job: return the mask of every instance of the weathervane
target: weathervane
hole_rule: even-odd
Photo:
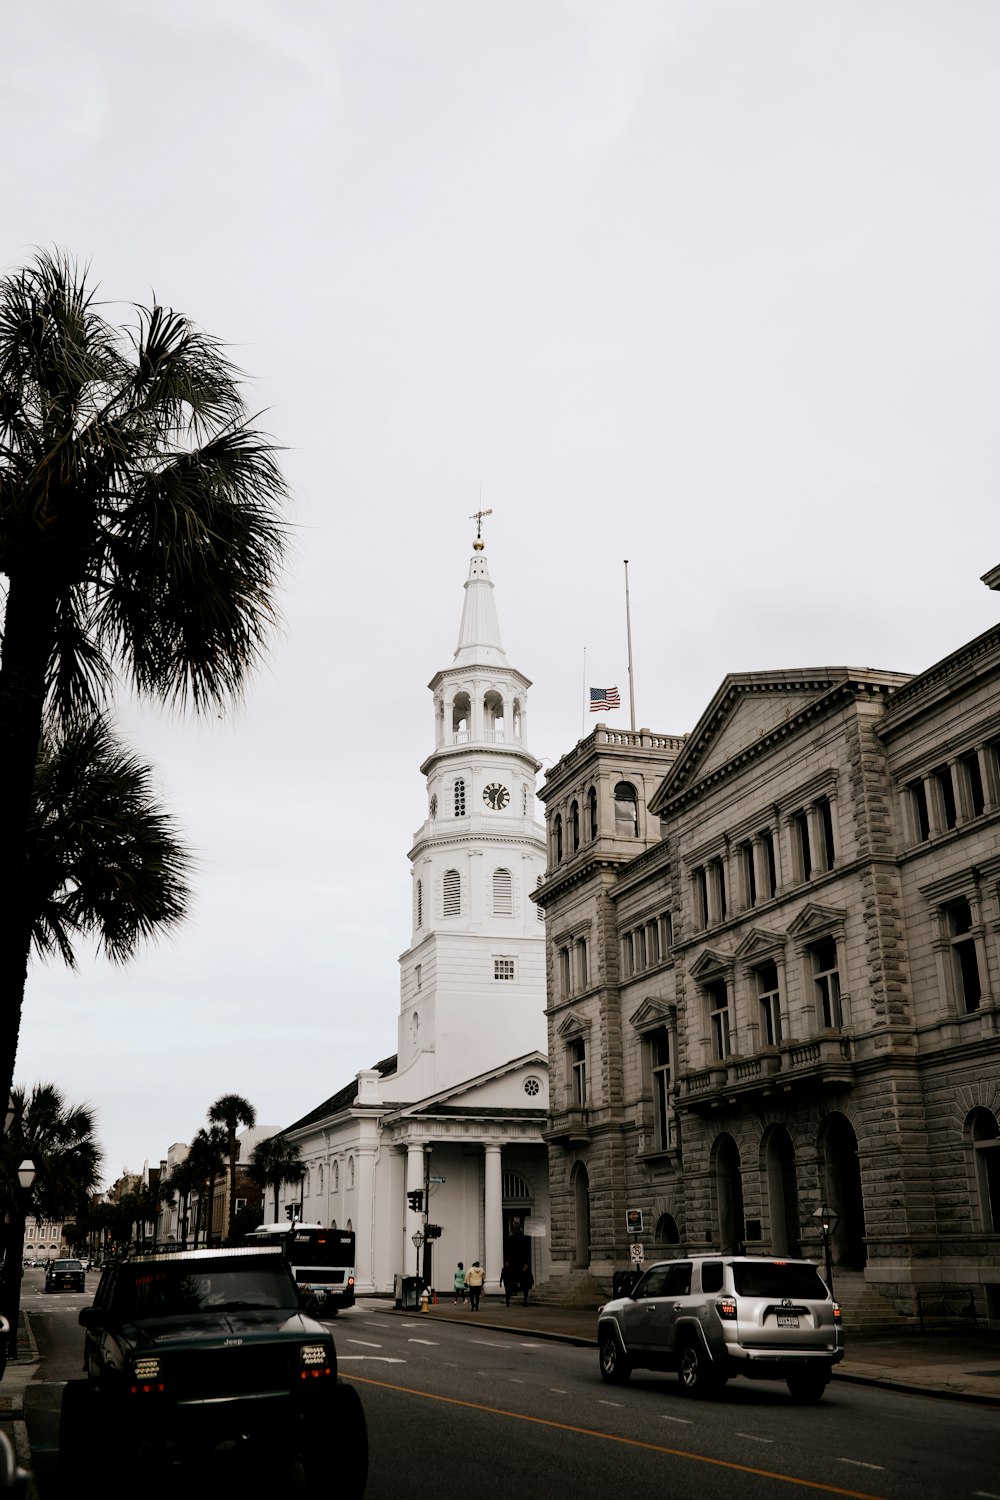
[[[476,538],[474,544],[474,550],[483,550],[484,546],[481,536],[482,519],[492,514],[492,508],[481,509],[471,515],[469,518],[477,521],[477,529]]]

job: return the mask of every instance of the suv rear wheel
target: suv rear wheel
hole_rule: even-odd
[[[822,1398],[830,1378],[829,1371],[824,1368],[819,1370],[809,1369],[798,1371],[788,1376],[786,1383],[793,1399],[802,1404],[811,1404],[817,1402]]]
[[[311,1488],[328,1484],[332,1467],[337,1476],[336,1493],[343,1500],[362,1500],[368,1479],[369,1449],[365,1414],[357,1389],[339,1378],[330,1393],[330,1406],[319,1421],[319,1411],[303,1415],[304,1431],[302,1450],[302,1465],[307,1485]],[[331,1432],[336,1433],[336,1458],[332,1462],[330,1444]]]
[[[623,1384],[628,1381],[632,1372],[631,1363],[623,1353],[616,1335],[610,1331],[605,1331],[600,1334],[599,1345],[599,1361],[601,1377],[607,1382],[613,1384]]]
[[[707,1397],[716,1394],[725,1382],[725,1377],[720,1377],[716,1369],[693,1337],[687,1336],[680,1350],[678,1372],[678,1376],[682,1392],[688,1396]]]

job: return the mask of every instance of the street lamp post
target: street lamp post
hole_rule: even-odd
[[[418,1230],[411,1237],[411,1241],[415,1248],[416,1252],[416,1259],[415,1274],[419,1279],[420,1273],[420,1249],[424,1242],[424,1234]]]
[[[16,1358],[17,1335],[20,1309],[20,1292],[23,1268],[21,1263],[23,1259],[23,1217],[18,1220],[22,1227],[22,1241],[18,1254],[17,1263],[10,1268],[9,1285],[11,1289],[11,1304],[8,1318],[9,1326],[8,1335],[10,1356]],[[35,1163],[29,1157],[20,1162],[17,1173],[18,1183],[23,1194],[27,1195],[33,1185],[36,1174]],[[8,1243],[7,1252],[8,1256],[14,1250],[14,1246]]]
[[[822,1233],[825,1263],[825,1274],[827,1284],[832,1297],[833,1293],[832,1258],[831,1241],[832,1234],[839,1220],[839,1215],[824,1202],[813,1212],[812,1217],[816,1220]]]

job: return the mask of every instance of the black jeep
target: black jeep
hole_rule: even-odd
[[[330,1476],[331,1452],[335,1453],[339,1493],[354,1500],[363,1495],[367,1479],[368,1447],[364,1413],[355,1387],[338,1380],[334,1341],[328,1330],[301,1310],[296,1284],[279,1248],[161,1252],[105,1266],[93,1305],[79,1314],[86,1332],[84,1362],[87,1379],[68,1382],[63,1394],[60,1428],[60,1459],[66,1476],[87,1473],[86,1457],[127,1446],[169,1456],[225,1443],[256,1442],[262,1455],[301,1457],[307,1483]]]

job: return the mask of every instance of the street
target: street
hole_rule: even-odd
[[[603,1500],[627,1488],[631,1495],[719,1497],[811,1493],[907,1500],[923,1496],[962,1500],[1000,1495],[1000,1410],[851,1385],[836,1379],[818,1407],[795,1406],[782,1385],[733,1381],[716,1402],[685,1399],[671,1375],[635,1376],[626,1387],[608,1387],[599,1379],[596,1351],[473,1325],[465,1326],[391,1312],[368,1302],[332,1322],[342,1375],[358,1384],[372,1438],[368,1500],[469,1500],[505,1500],[513,1493],[541,1490],[548,1500]],[[62,1383],[80,1374],[82,1335],[76,1317],[93,1293],[45,1296],[33,1288],[26,1274],[24,1298],[42,1359],[39,1377],[26,1390],[25,1410],[40,1493],[57,1495],[56,1451]],[[246,1494],[272,1492],[277,1476],[282,1493],[303,1493],[302,1473],[275,1454],[275,1474],[264,1475],[225,1452],[197,1465],[197,1477],[183,1476],[186,1491],[206,1495],[228,1478]],[[335,1483],[338,1455],[331,1449],[329,1474]],[[114,1458],[95,1454],[103,1473]]]

